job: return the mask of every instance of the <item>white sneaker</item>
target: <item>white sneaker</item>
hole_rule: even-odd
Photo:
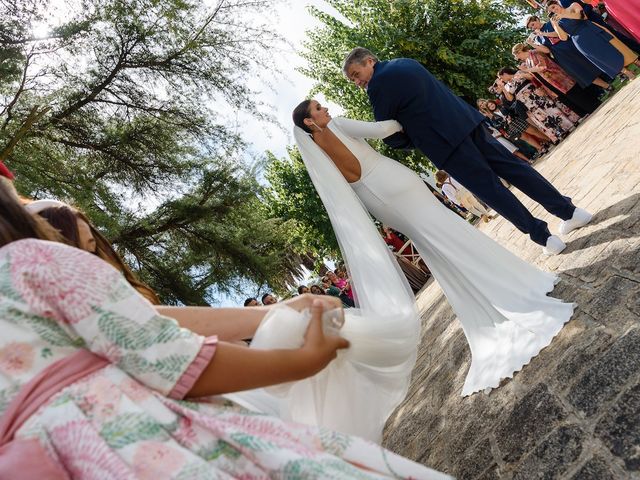
[[[576,208],[571,219],[560,222],[559,231],[560,235],[565,235],[576,229],[581,227],[589,223],[592,218],[592,214],[581,208]]]
[[[557,236],[551,235],[547,240],[546,244],[543,248],[543,253],[546,255],[555,255],[561,253],[566,247],[565,243]]]

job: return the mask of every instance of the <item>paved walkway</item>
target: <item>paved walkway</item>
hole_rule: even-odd
[[[498,390],[465,398],[459,396],[471,357],[463,334],[437,283],[429,283],[417,298],[423,317],[422,343],[409,395],[387,424],[384,444],[390,449],[461,479],[589,479],[640,478],[640,79],[624,87],[535,167],[578,205],[596,214],[590,225],[565,237],[568,249],[557,257],[543,257],[539,247],[501,218],[479,227],[482,231],[519,256],[541,268],[559,273],[562,280],[552,295],[579,303],[575,315],[551,344],[513,379],[504,382]],[[553,233],[560,221],[518,193],[519,197],[535,215],[547,220]]]

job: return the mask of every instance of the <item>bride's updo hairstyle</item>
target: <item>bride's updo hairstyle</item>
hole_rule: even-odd
[[[306,132],[310,134],[312,133],[311,129],[304,123],[304,119],[310,118],[309,108],[312,100],[303,100],[293,111],[292,116],[294,124]]]

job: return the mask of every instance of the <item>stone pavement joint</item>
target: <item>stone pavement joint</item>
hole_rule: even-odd
[[[423,319],[421,343],[409,393],[387,423],[383,444],[395,452],[462,479],[499,479],[514,480],[538,478],[568,480],[640,479],[640,79],[628,84],[586,120],[569,137],[535,165],[538,170],[577,205],[595,214],[591,224],[564,237],[568,249],[556,257],[542,256],[540,248],[500,217],[478,228],[517,255],[544,270],[557,272],[562,280],[551,295],[578,304],[575,315],[550,345],[518,373],[489,394],[479,393],[463,399],[460,395],[470,361],[470,353],[461,328],[436,282],[429,283],[416,297]],[[516,190],[517,197],[537,216],[547,221],[553,234],[561,222]]]

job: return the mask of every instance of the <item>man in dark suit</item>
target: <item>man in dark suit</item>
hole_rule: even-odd
[[[537,243],[543,246],[544,254],[558,254],[566,247],[562,240],[549,232],[546,222],[534,217],[524,206],[501,182],[502,178],[540,204],[548,211],[563,220],[559,233],[565,234],[588,223],[592,217],[589,213],[574,206],[569,198],[561,195],[550,183],[528,164],[514,156],[496,140],[483,125],[484,116],[455,95],[418,62],[403,58],[380,62],[369,50],[359,47],[347,55],[343,67],[345,75],[359,87],[366,89],[377,121],[395,119],[403,126],[403,130],[383,140],[393,148],[416,148],[425,154],[436,167],[447,172],[474,194]]]

